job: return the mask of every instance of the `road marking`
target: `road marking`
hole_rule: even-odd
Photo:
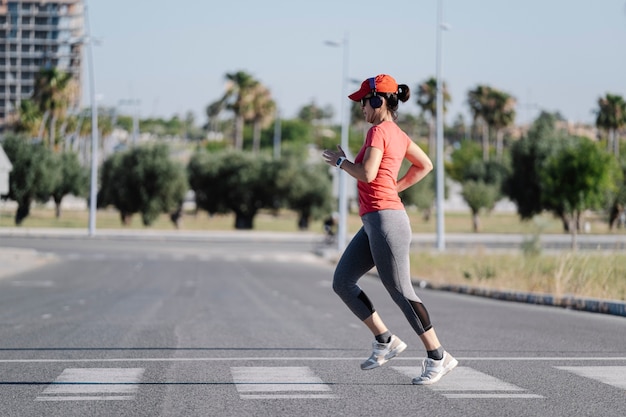
[[[11,281],[11,285],[14,287],[38,288],[50,288],[54,286],[55,282],[51,280],[35,281],[21,281],[17,280],[19,281]]]
[[[334,399],[338,397],[333,394],[319,394],[316,392],[328,392],[332,389],[326,384],[308,367],[231,367],[231,373],[241,399]]]
[[[539,399],[544,397],[534,394],[515,393],[507,394],[491,393],[493,394],[468,393],[470,394],[454,393],[447,393],[443,394],[446,398],[453,399]]]
[[[626,389],[626,366],[555,366],[556,369],[564,370],[580,376],[588,378],[622,389]]]
[[[119,362],[218,362],[241,361],[259,362],[268,361],[272,362],[293,361],[362,361],[364,357],[195,357],[165,357],[143,358],[140,357],[136,358],[98,358],[64,359],[47,358],[39,359],[0,359],[0,363],[96,363]],[[626,361],[626,357],[546,357],[542,358],[532,357],[456,357],[460,361],[566,361],[592,361],[596,362],[607,361],[619,362]],[[401,361],[420,362],[425,358],[421,357],[411,357],[403,356],[394,358],[395,363]],[[222,349],[212,349],[212,350],[221,351],[228,351],[228,348]],[[107,348],[93,350],[107,351]],[[158,350],[158,348],[151,348],[145,350]],[[73,350],[68,347],[67,351]],[[204,350],[202,347],[197,350]],[[30,349],[24,349],[26,352]]]
[[[441,379],[438,383],[427,387],[434,391],[455,391],[441,393],[446,397],[452,399],[461,399],[478,398],[485,399],[508,398],[528,398],[535,399],[544,397],[537,395],[518,392],[526,390],[513,384],[501,380],[468,367],[458,366],[448,375]],[[421,373],[421,368],[417,367],[394,367],[392,368],[412,378]],[[493,391],[490,393],[478,393],[475,391]],[[504,394],[500,391],[506,391]]]
[[[138,384],[144,372],[144,368],[67,368],[35,400],[40,401],[82,401],[105,400],[133,400],[138,388]]]

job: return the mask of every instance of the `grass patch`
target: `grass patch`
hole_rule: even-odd
[[[561,222],[549,214],[538,216],[532,221],[521,221],[515,213],[502,212],[485,214],[481,216],[482,233],[509,233],[529,235],[537,234],[539,227],[541,234],[564,234]],[[34,205],[29,216],[24,219],[21,228],[53,228],[57,227],[78,228],[88,228],[89,210],[64,209],[59,219],[55,218],[53,208]],[[225,231],[234,229],[234,218],[232,214],[210,216],[205,212],[184,211],[180,226],[181,230],[216,230]],[[263,210],[254,218],[254,230],[263,231],[274,231],[295,232],[299,231],[297,214],[288,210],[281,210],[274,212]],[[131,224],[127,226],[122,225],[117,210],[111,209],[101,210],[96,212],[96,229],[147,229],[141,222],[140,215],[134,215],[131,220]],[[473,233],[470,212],[447,212],[444,219],[446,233]],[[411,226],[414,233],[436,233],[436,220],[434,216],[428,221],[424,221],[420,212],[409,208],[408,213],[411,220]],[[14,227],[15,209],[7,204],[0,201],[0,227]],[[590,223],[591,232],[597,234],[610,233],[605,217],[598,215],[590,215],[585,219]],[[167,214],[162,214],[147,230],[173,230],[174,227]],[[348,232],[355,233],[361,226],[361,221],[358,215],[352,213],[348,218]],[[312,232],[323,232],[322,220],[313,220],[308,229]],[[626,234],[626,230],[620,229],[612,233]]]
[[[542,254],[534,256],[527,256],[522,253],[497,253],[480,250],[474,252],[458,253],[415,252],[411,254],[412,275],[436,285],[463,285],[495,289],[527,292],[550,293],[558,297],[568,295],[604,299],[609,299],[626,301],[626,254],[607,252],[564,252],[553,254]]]

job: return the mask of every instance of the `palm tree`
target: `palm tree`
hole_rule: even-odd
[[[32,99],[36,104],[39,110],[43,114],[48,114],[48,137],[49,145],[53,150],[56,144],[55,139],[56,123],[57,119],[64,117],[70,104],[77,101],[78,89],[76,84],[72,77],[72,74],[61,71],[54,67],[42,68],[35,78],[35,84]]]
[[[247,120],[252,121],[253,125],[253,152],[257,153],[260,149],[260,145],[261,129],[266,127],[274,120],[274,116],[276,109],[276,103],[272,100],[270,91],[265,87],[259,83],[254,88],[252,94],[252,104],[246,117]]]
[[[19,133],[25,133],[32,137],[37,137],[43,118],[36,105],[30,100],[21,100],[18,112],[18,119],[14,126],[15,131]]]
[[[437,82],[436,78],[432,77],[419,85],[418,84],[417,103],[423,113],[429,114],[429,157],[434,158],[436,146],[435,139],[435,128],[437,116]],[[445,115],[447,109],[447,105],[451,99],[445,81],[443,84],[443,110]]]
[[[619,130],[626,126],[626,103],[621,96],[607,93],[605,97],[600,97],[598,100],[599,109],[597,111],[596,126],[608,132],[608,139],[607,146],[609,152],[613,152],[618,158],[619,154],[619,139],[618,134]]]
[[[504,129],[510,126],[514,121],[516,113],[515,108],[516,102],[515,98],[504,92],[492,88],[489,95],[488,106],[489,111],[486,116],[488,125],[496,131],[496,154],[499,160],[502,158],[503,150],[503,143]]]
[[[489,159],[489,128],[487,120],[488,120],[490,111],[488,104],[491,91],[491,87],[484,85],[478,85],[475,89],[468,92],[468,104],[473,117],[474,125],[478,123],[482,124],[482,138],[483,160],[486,161]]]
[[[235,73],[227,73],[225,77],[227,80],[227,86],[225,94],[218,100],[207,107],[207,115],[215,117],[223,108],[233,112],[235,120],[234,139],[234,148],[240,151],[243,147],[243,131],[245,115],[251,111],[255,88],[259,83],[249,74],[243,71],[239,71]]]

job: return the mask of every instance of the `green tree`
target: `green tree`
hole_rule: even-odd
[[[515,98],[504,92],[495,89],[491,89],[488,96],[487,112],[485,116],[488,124],[494,131],[496,136],[496,155],[500,161],[502,161],[503,153],[503,145],[504,129],[512,125],[515,119],[515,108],[516,102]]]
[[[195,195],[195,200],[197,208],[205,210],[211,215],[219,213],[228,213],[228,208],[224,203],[222,196],[218,194],[217,190],[222,151],[213,153],[202,149],[195,152],[190,159],[186,169],[190,189],[194,191]]]
[[[596,112],[596,126],[601,129],[607,132],[608,136],[607,147],[609,151],[614,153],[617,158],[620,154],[619,147],[619,132],[626,124],[626,102],[623,97],[607,93],[605,96],[598,99],[598,104],[599,108]]]
[[[101,186],[98,198],[98,207],[105,207],[111,204],[118,209],[123,224],[128,224],[132,215],[140,212],[144,226],[150,226],[161,213],[170,213],[177,210],[181,204],[187,189],[187,183],[183,167],[170,159],[168,146],[161,144],[145,146],[138,146],[121,153],[114,154],[104,162],[101,172]]]
[[[430,219],[436,196],[436,185],[435,176],[434,173],[425,177],[420,181],[411,187],[401,192],[400,196],[405,206],[414,206],[421,210],[424,221],[428,222]],[[445,187],[444,194],[447,193],[447,187]],[[406,167],[409,164],[404,163]]]
[[[334,116],[334,112],[331,106],[327,106],[323,108],[318,106],[315,101],[311,101],[310,103],[301,107],[298,113],[297,118],[305,122],[313,124],[321,121],[330,120]]]
[[[300,108],[298,112],[297,121],[308,126],[309,135],[300,137],[310,143],[313,143],[320,148],[326,148],[329,146],[333,146],[336,141],[334,132],[329,129],[334,112],[331,106],[327,106],[323,108],[318,106],[313,100],[310,103]],[[363,118],[361,110],[359,106],[359,111],[360,119]]]
[[[15,124],[14,127],[15,132],[19,134],[24,134],[29,137],[33,138],[38,136],[43,119],[42,115],[37,106],[33,101],[27,99],[21,101],[18,111],[18,119]]]
[[[431,158],[434,158],[436,148],[435,143],[435,129],[437,117],[437,79],[432,77],[417,86],[417,99],[416,101],[423,114],[428,114],[429,126],[429,154]],[[446,84],[444,81],[442,86],[443,106],[444,116],[447,110],[447,105],[451,100],[451,98]]]
[[[307,163],[298,158],[289,158],[283,164],[278,172],[277,181],[278,190],[284,197],[286,206],[298,213],[298,226],[300,230],[308,230],[311,218],[318,219],[329,215],[332,210],[333,198],[331,194],[332,186],[332,181],[327,164],[321,163]]]
[[[233,112],[235,121],[234,138],[234,148],[237,150],[243,150],[243,131],[246,113],[248,115],[252,107],[255,91],[259,83],[253,76],[243,71],[239,71],[234,73],[227,73],[225,76],[228,82],[225,94],[217,101],[210,104],[207,108],[207,113],[210,118],[215,118],[224,109],[228,110]]]
[[[585,210],[602,208],[606,200],[606,192],[614,188],[616,183],[615,178],[618,171],[615,159],[608,153],[600,149],[598,145],[589,139],[578,137],[571,137],[558,152],[548,157],[541,174],[541,180],[544,185],[542,196],[545,207],[551,207],[553,212],[559,216],[564,215],[570,222],[569,230],[572,236],[572,248],[576,249],[576,238],[577,232],[580,228],[581,216]]]
[[[566,140],[566,134],[556,128],[557,115],[543,111],[534,122],[526,136],[513,143],[511,150],[511,161],[512,171],[504,186],[504,192],[516,205],[518,214],[522,220],[528,220],[539,214],[545,209],[543,196],[544,190],[541,171],[546,161]],[[569,226],[565,220],[563,224],[566,231]]]
[[[41,143],[32,143],[27,139],[16,136],[8,136],[3,143],[3,147],[13,167],[9,177],[9,192],[6,198],[16,201],[18,205],[15,216],[15,224],[19,226],[29,214],[32,202],[37,201],[45,202],[49,199],[54,186],[58,179],[59,171],[56,167],[50,150]]]
[[[484,209],[491,212],[497,201],[501,199],[503,195],[502,191],[503,185],[510,174],[508,165],[497,161],[484,161],[481,156],[481,148],[473,142],[467,141],[462,141],[461,146],[451,154],[452,163],[448,168],[449,176],[462,185],[462,196],[470,208],[472,215],[473,230],[477,233],[480,229],[479,213]]]
[[[491,93],[491,87],[486,85],[478,85],[475,89],[468,91],[467,102],[473,117],[473,122],[474,126],[480,124],[482,128],[482,157],[485,162],[489,159],[489,129],[488,120],[490,117],[489,97]]]
[[[500,191],[498,186],[493,184],[488,184],[482,181],[468,180],[463,183],[463,187],[461,195],[470,208],[472,215],[472,226],[474,232],[480,232],[480,221],[479,214],[481,210],[491,211],[500,197]]]
[[[37,104],[40,112],[47,115],[48,125],[48,144],[52,150],[56,145],[56,123],[58,119],[64,117],[69,106],[77,101],[78,88],[70,73],[64,72],[54,67],[42,68],[35,78],[35,83],[32,97],[32,101]]]
[[[608,200],[610,204],[609,211],[609,228],[611,231],[615,227],[620,227],[624,226],[622,216],[626,208],[626,159],[622,159],[621,164],[621,169],[622,173],[621,178],[618,178],[617,193],[609,193]]]
[[[271,93],[267,88],[260,84],[257,84],[253,90],[252,95],[252,104],[246,117],[250,121],[253,123],[253,134],[252,149],[254,153],[258,153],[260,151],[261,139],[261,129],[268,127],[274,119],[274,116],[276,112],[276,104],[271,97]]]
[[[196,204],[201,209],[207,210],[209,214],[232,211],[235,215],[235,229],[253,229],[255,216],[261,208],[276,208],[280,200],[276,180],[280,162],[271,160],[267,155],[262,154],[257,156],[252,154],[238,151],[224,151],[214,154],[204,154],[200,152],[193,155],[187,167],[189,183],[196,195]]]
[[[72,152],[65,152],[63,153],[54,155],[55,164],[60,173],[57,178],[57,182],[52,190],[51,194],[55,204],[55,214],[56,218],[60,218],[61,214],[61,205],[63,198],[67,195],[71,194],[79,197],[86,196],[88,188],[89,174],[85,168],[80,165],[77,154]]]
[[[476,161],[481,159],[481,147],[474,142],[466,140],[461,141],[460,146],[453,151],[450,156],[451,162],[450,164],[446,166],[446,174],[452,179],[460,183],[466,178],[466,173],[469,169],[468,167]]]

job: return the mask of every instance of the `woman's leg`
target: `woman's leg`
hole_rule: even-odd
[[[336,267],[333,279],[333,289],[337,295],[341,298],[348,307],[360,320],[364,321],[372,316],[375,311],[374,307],[369,299],[358,285],[358,280],[366,273],[373,268],[374,262],[370,252],[368,238],[362,227],[348,245],[343,254]]]
[[[398,305],[410,324],[419,336],[431,329],[432,325],[427,311],[420,299],[415,292],[411,279],[409,254],[411,237],[411,231],[408,217],[404,211],[392,210],[366,214],[363,218],[364,227],[369,238],[371,252],[379,275],[383,284],[396,304]]]

